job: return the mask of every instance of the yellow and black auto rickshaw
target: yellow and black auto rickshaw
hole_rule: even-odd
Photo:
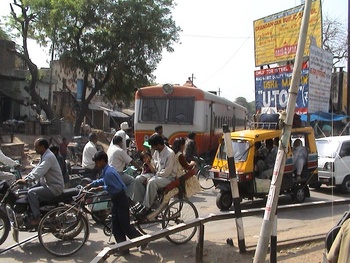
[[[273,140],[277,149],[282,130],[276,125],[272,127],[266,126],[256,126],[252,129],[234,132],[230,133],[234,156],[236,173],[240,196],[243,199],[265,198],[269,190],[272,174],[272,169],[270,177],[266,176],[262,177],[259,168],[259,164],[264,157],[263,150],[267,142]],[[281,189],[281,194],[289,194],[294,202],[303,203],[305,198],[310,196],[308,185],[317,188],[317,152],[314,133],[312,127],[301,127],[299,128],[292,128],[290,142],[287,147],[287,157],[283,177]],[[222,210],[228,210],[232,204],[232,198],[228,166],[224,140],[222,139],[215,156],[211,171],[210,171],[216,188],[220,190],[217,196],[216,203],[218,208]],[[307,150],[307,158],[300,177],[296,177],[293,161],[293,143],[296,139],[300,140],[302,144]]]

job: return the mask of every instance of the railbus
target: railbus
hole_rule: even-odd
[[[242,130],[246,128],[247,114],[247,110],[245,107],[209,92],[204,91],[198,88],[189,80],[183,85],[174,85],[168,84],[144,87],[137,90],[135,98],[134,132],[137,149],[140,151],[144,149],[143,143],[154,133],[154,128],[159,125],[163,125],[163,133],[168,139],[171,145],[176,137],[187,137],[188,132],[192,131],[196,133],[197,154],[201,155],[211,152],[216,151],[221,137],[223,133],[222,128],[222,124],[227,124],[231,131]]]

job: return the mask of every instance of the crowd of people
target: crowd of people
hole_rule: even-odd
[[[127,154],[125,147],[126,135],[125,130],[129,127],[124,124],[115,134],[106,152],[99,150],[96,145],[98,136],[94,133],[89,133],[89,140],[84,147],[82,165],[89,169],[99,172],[100,177],[88,184],[86,188],[92,191],[105,191],[110,195],[112,203],[112,233],[117,242],[124,242],[127,237],[131,239],[142,235],[130,222],[130,204],[138,203],[140,208],[136,216],[143,217],[152,212],[152,205],[156,197],[158,189],[162,188],[183,175],[196,166],[194,158],[197,154],[196,150],[195,133],[190,131],[187,138],[180,137],[175,139],[170,147],[168,140],[163,134],[162,126],[155,127],[155,132],[148,140],[147,144],[150,148],[143,151],[140,158],[142,165]],[[32,214],[30,224],[34,226],[38,225],[41,219],[40,208],[40,202],[54,198],[62,194],[63,190],[70,183],[65,164],[68,143],[65,137],[59,146],[49,144],[45,138],[37,138],[34,143],[34,149],[40,156],[40,160],[37,166],[26,176],[16,182],[21,184],[33,181],[37,183],[28,190],[28,200]],[[261,178],[271,178],[273,166],[275,161],[278,145],[278,138],[265,140],[264,145],[259,142],[255,144],[256,154],[255,168]],[[349,219],[342,227],[327,257],[328,262],[337,262],[337,258],[345,258],[349,255],[344,247],[348,248]],[[295,139],[293,146],[293,163],[296,177],[300,177],[307,158],[307,150],[300,139]],[[18,162],[8,157],[0,150],[0,161],[10,166],[19,166]],[[142,172],[135,178],[125,173],[124,170],[127,165],[132,165]],[[12,183],[15,179],[9,174],[2,172],[0,176]],[[148,244],[144,244],[138,248],[142,251]],[[128,254],[130,250],[125,250],[122,254]]]
[[[257,177],[261,179],[271,179],[275,162],[277,155],[279,140],[279,138],[265,140],[264,145],[260,141],[255,143],[255,167],[254,169],[257,174]],[[294,140],[292,147],[292,157],[293,171],[293,175],[295,179],[300,180],[302,175],[303,169],[307,161],[308,157],[308,153],[306,148],[302,143],[301,139],[298,138]]]
[[[89,134],[89,141],[85,144],[82,155],[82,166],[87,169],[99,173],[99,178],[85,186],[92,191],[105,191],[110,195],[112,203],[112,233],[117,242],[125,241],[127,237],[131,239],[142,235],[130,223],[130,206],[138,204],[140,208],[134,216],[142,218],[152,212],[152,205],[157,195],[157,191],[183,175],[196,166],[194,159],[196,154],[195,133],[190,131],[187,138],[176,138],[170,147],[168,139],[163,134],[163,126],[157,126],[154,133],[148,140],[148,147],[141,154],[140,161],[131,159],[126,150],[127,131],[128,127],[127,123],[122,123],[119,130],[114,135],[106,152],[98,149],[97,144],[98,139],[97,134],[93,132]],[[36,167],[25,177],[17,180],[17,184],[28,184],[34,182],[28,192],[28,201],[32,213],[29,223],[34,227],[41,221],[40,202],[54,198],[62,194],[64,189],[69,187],[69,177],[66,166],[67,150],[68,143],[65,137],[60,145],[50,145],[45,138],[37,138],[34,143],[34,149],[40,156],[40,160]],[[136,179],[123,171],[129,165],[133,166],[141,172]],[[0,151],[1,162],[14,166],[19,163],[6,156]],[[11,176],[9,184],[15,180]],[[146,244],[138,248],[144,249]],[[129,253],[128,250],[122,253]]]
[[[93,158],[83,152],[83,158],[91,158],[95,163],[95,167],[101,171],[100,179],[95,180],[85,187],[95,190],[106,190],[112,198],[112,226],[113,234],[117,242],[121,242],[129,238],[133,238],[141,235],[130,223],[129,207],[136,204],[139,208],[136,212],[135,216],[139,218],[145,217],[152,212],[152,206],[157,195],[157,191],[183,175],[189,170],[196,166],[192,156],[196,154],[194,137],[196,133],[190,133],[187,141],[183,138],[176,138],[172,146],[170,146],[168,140],[163,134],[163,126],[156,126],[155,131],[148,140],[147,144],[150,148],[145,149],[141,154],[140,160],[142,165],[128,155],[125,146],[127,125],[122,123],[120,128],[113,137],[106,153],[103,151],[95,151]],[[132,165],[142,172],[135,178],[124,172],[125,166]],[[184,152],[187,148],[187,154]]]

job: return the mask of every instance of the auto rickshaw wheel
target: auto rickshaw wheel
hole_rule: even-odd
[[[216,200],[216,204],[219,209],[224,211],[229,209],[232,205],[232,197],[231,192],[227,191],[220,191],[217,195]]]
[[[306,191],[307,192],[305,188],[308,186],[297,185],[293,191],[292,195],[291,196],[293,201],[297,203],[303,203],[305,199],[306,195]]]

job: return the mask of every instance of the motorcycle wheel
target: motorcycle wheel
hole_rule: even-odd
[[[0,245],[4,243],[8,236],[10,229],[10,223],[6,214],[4,211],[0,210]]]

